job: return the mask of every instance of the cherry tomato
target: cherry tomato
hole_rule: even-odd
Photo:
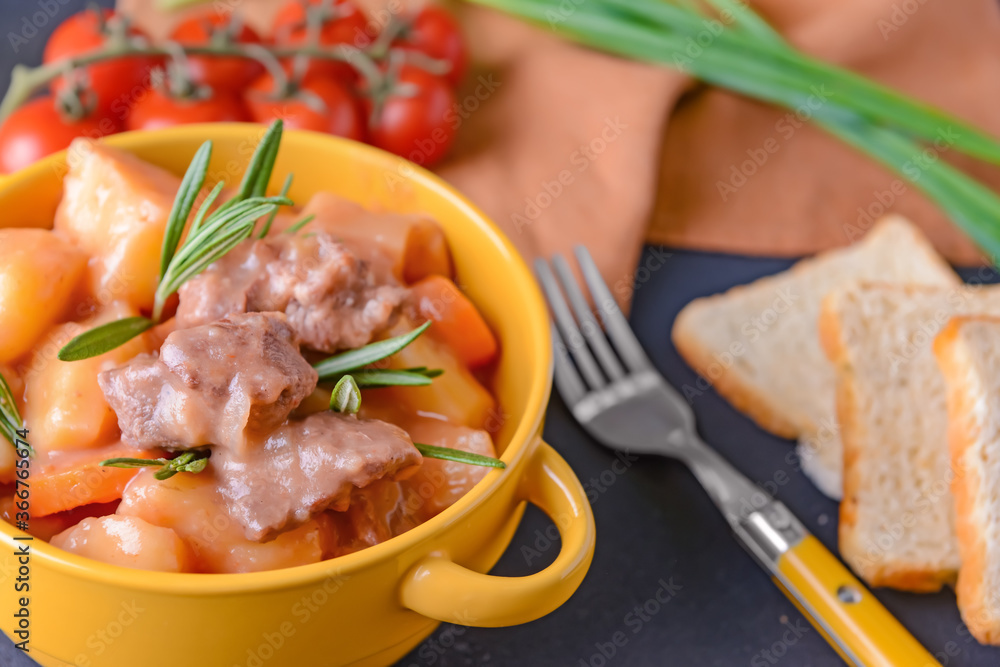
[[[215,122],[241,122],[250,120],[249,114],[241,98],[233,93],[220,90],[203,99],[189,99],[172,97],[158,89],[152,89],[148,95],[134,106],[126,121],[126,127],[130,130],[146,130],[172,126],[180,124]]]
[[[111,59],[85,67],[87,88],[94,92],[96,100],[95,111],[100,115],[114,117],[117,123],[124,120],[122,110],[127,109],[133,99],[148,89],[149,71],[161,61],[161,58],[137,57]],[[47,42],[42,61],[47,64],[99,48],[107,39],[107,31],[102,31],[96,12],[89,10],[71,16],[56,28]],[[51,86],[54,93],[63,90],[68,83],[61,77],[52,82]],[[105,23],[117,16],[112,10],[104,9],[102,15]],[[146,36],[141,30],[130,26],[127,34]]]
[[[448,11],[440,7],[429,5],[419,12],[408,27],[404,31],[401,37],[394,41],[393,46],[417,50],[432,58],[446,61],[452,66],[445,78],[454,85],[459,84],[464,76],[467,66],[468,57],[465,43],[457,21]]]
[[[445,79],[413,65],[402,65],[396,77],[396,84],[385,99],[380,112],[369,127],[372,144],[422,165],[431,165],[443,157],[451,146],[457,127],[448,115],[456,103],[454,91]]]
[[[189,73],[193,81],[206,85],[214,89],[226,89],[240,92],[264,70],[261,64],[253,59],[233,57],[217,57],[192,55],[187,58],[189,65]],[[232,14],[225,16],[215,11],[207,11],[186,19],[177,26],[171,34],[171,39],[185,45],[203,45],[224,37],[229,30],[229,40],[234,43],[251,44],[261,44],[261,38],[252,28],[242,24],[235,31],[232,21]]]
[[[14,111],[0,127],[0,172],[11,173],[28,165],[45,156],[66,148],[75,137],[85,136],[96,138],[119,131],[121,127],[108,118],[99,118],[93,115],[75,122],[65,120],[56,108],[53,97],[47,95],[31,101]]]
[[[293,86],[293,90],[286,96],[276,99],[270,97],[274,91],[274,80],[269,74],[265,74],[255,82],[246,98],[253,119],[258,122],[267,123],[276,118],[283,118],[286,128],[311,130],[358,140],[363,140],[365,127],[361,105],[345,84],[337,80],[310,75],[302,82]]]
[[[366,32],[367,22],[364,16],[350,0],[339,0],[333,3],[328,0],[308,0],[308,11],[322,11],[324,6],[330,17],[325,17],[318,37],[319,45],[327,48],[339,45],[347,45],[358,48],[365,48],[373,37]],[[273,42],[283,46],[300,46],[308,43],[309,35],[306,23],[307,4],[299,0],[292,0],[281,9],[274,20],[274,31]],[[357,78],[356,70],[347,63],[323,59],[310,59],[306,74],[334,78],[353,83]]]

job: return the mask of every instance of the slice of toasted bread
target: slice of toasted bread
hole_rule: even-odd
[[[962,616],[972,635],[982,643],[1000,645],[1000,319],[981,317],[953,318],[934,342],[934,351],[947,387],[948,433],[953,478],[951,486],[956,508],[956,526],[961,563],[956,591]]]
[[[951,286],[961,282],[914,226],[897,215],[882,219],[860,243],[799,262],[788,271],[734,288],[723,294],[694,300],[678,314],[671,337],[682,356],[715,390],[766,429],[785,438],[801,437],[805,445],[800,448],[803,466],[824,493],[840,498],[841,447],[834,419],[834,374],[820,347],[816,325],[822,298],[833,289],[851,281],[863,280]],[[688,396],[702,386],[684,389]]]
[[[953,580],[959,565],[952,494],[949,487],[952,477],[947,442],[947,416],[944,381],[933,354],[932,341],[953,316],[969,314],[1000,315],[1000,288],[953,287],[947,288],[891,284],[860,284],[834,291],[823,300],[819,324],[821,343],[835,368],[837,417],[844,449],[844,496],[840,511],[840,554],[868,584],[917,591],[932,591]]]

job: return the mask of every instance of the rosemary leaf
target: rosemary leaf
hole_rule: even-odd
[[[189,236],[195,234],[200,228],[209,210],[225,186],[225,182],[221,181],[216,184],[212,190],[202,203],[188,231]]]
[[[165,274],[179,243],[188,218],[205,180],[212,151],[212,141],[204,141],[197,151],[186,171],[174,200],[166,225],[161,253],[160,274],[161,279]]]
[[[159,469],[153,475],[158,480],[168,479],[180,472],[187,472],[196,474],[206,469],[211,453],[207,450],[186,451],[173,459],[159,458],[153,459],[131,458],[114,458],[101,461],[100,466],[123,468],[158,467]]]
[[[392,386],[425,386],[430,385],[433,378],[437,377],[444,372],[440,369],[424,369],[387,370],[377,369],[368,369],[352,371],[351,375],[359,388],[382,388]],[[336,377],[338,382],[345,375]]]
[[[406,334],[385,340],[372,343],[363,347],[341,353],[313,365],[319,374],[319,380],[326,380],[347,372],[359,369],[367,365],[392,355],[406,347],[424,332],[432,323],[428,321]]]
[[[169,459],[161,458],[152,459],[132,458],[122,457],[120,458],[114,458],[101,461],[100,465],[106,467],[129,468],[150,467],[161,466],[169,463]]]
[[[502,469],[506,468],[506,464],[502,461],[498,459],[451,448],[434,446],[418,443],[413,444],[425,458],[432,458],[480,466],[491,467]]]
[[[185,283],[224,255],[236,245],[250,237],[253,226],[253,218],[234,222],[216,231],[215,235],[207,234],[204,238],[198,239],[201,243],[196,247],[197,252],[193,252],[185,257],[185,261],[176,264],[157,290],[157,297],[164,301]],[[267,213],[272,207],[266,206],[261,209]]]
[[[403,369],[404,372],[417,373],[432,379],[440,376],[444,373],[444,369],[430,369],[426,367],[410,367],[412,368]]]
[[[4,377],[0,374],[0,432],[11,444],[16,450],[22,447],[26,448],[29,454],[34,456],[35,452],[24,438],[26,434],[21,416],[9,385]]]
[[[184,284],[227,253],[238,244],[251,236],[257,219],[274,211],[278,205],[292,205],[291,199],[279,197],[251,197],[225,209],[216,209],[194,233],[190,234],[174,256],[166,272],[162,277],[155,294],[153,316],[158,321],[166,300]]]
[[[294,234],[315,218],[315,215],[311,214],[311,215],[306,216],[285,230],[285,233]]]
[[[76,361],[97,356],[116,348],[132,339],[154,326],[155,322],[145,317],[137,316],[113,321],[93,328],[76,336],[60,349],[57,356],[61,361]]]
[[[0,374],[0,419],[13,426],[15,431],[23,428],[23,421],[20,415],[11,389],[5,378]]]
[[[342,413],[355,414],[359,411],[361,404],[361,395],[357,384],[351,375],[344,375],[337,383],[332,391],[329,406],[331,410]]]
[[[16,451],[19,447],[19,442],[24,442],[24,440],[18,437],[16,430],[5,420],[0,420],[0,434],[12,444]],[[29,454],[34,455],[34,451],[29,449]]]
[[[270,178],[274,160],[277,152],[276,144],[280,142],[282,134],[283,121],[277,118],[264,133],[251,158],[243,177],[237,194],[222,204],[215,213],[220,213],[253,196],[257,186],[257,181],[263,180],[265,187]]]
[[[269,232],[277,213],[277,208],[266,219],[258,236],[258,238],[263,239]],[[289,173],[286,177],[279,195],[286,198],[293,179],[293,174]]]
[[[255,196],[263,196],[272,173],[283,131],[283,123],[282,119],[276,119],[265,132],[252,157],[245,173],[238,192],[234,200],[238,201]]]

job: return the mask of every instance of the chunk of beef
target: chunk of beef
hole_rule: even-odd
[[[135,447],[183,449],[212,444],[233,449],[241,449],[250,437],[269,433],[285,421],[290,413],[317,385],[317,373],[300,354],[292,330],[281,313],[251,313],[233,315],[206,325],[174,331],[166,338],[158,357],[143,353],[120,367],[102,372],[98,379],[106,399],[117,415],[124,442]]]
[[[260,311],[284,312],[300,340],[306,346],[324,352],[363,346],[372,340],[373,335],[387,327],[406,294],[405,288],[376,282],[367,263],[328,233],[319,232],[311,235],[282,234],[264,239],[245,241],[199,275],[182,286],[177,314],[178,326],[185,327],[203,324],[233,313]]]
[[[353,489],[364,487],[376,480],[404,477],[416,469],[422,458],[405,431],[390,423],[324,411],[281,426],[262,443],[241,452],[219,451],[212,459],[222,496],[228,501],[230,516],[243,526],[248,539],[265,541],[310,519],[313,515],[329,508],[343,510],[347,508]]]

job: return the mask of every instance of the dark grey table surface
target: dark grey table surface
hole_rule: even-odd
[[[574,667],[681,665],[720,665],[832,667],[843,663],[730,536],[727,525],[685,468],[669,460],[642,458],[620,475],[613,455],[595,443],[575,424],[561,400],[553,398],[544,435],[570,463],[590,493],[598,530],[597,548],[589,576],[567,604],[543,619],[516,628],[484,629],[444,626],[398,665],[454,667],[476,665],[563,665]],[[678,310],[692,298],[716,292],[786,268],[791,262],[647,248],[639,272],[631,321],[651,358],[674,386],[695,385],[696,378],[671,345],[668,333]],[[702,435],[753,480],[773,490],[829,548],[835,547],[837,506],[814,489],[800,471],[790,443],[763,432],[709,390],[692,399]],[[877,596],[945,666],[980,667],[1000,665],[1000,650],[978,646],[963,625],[950,592],[924,596],[877,590]],[[25,20],[31,22],[43,3],[36,1],[0,0],[0,86],[5,89],[13,63],[38,63],[45,38],[57,22],[83,5],[83,0],[50,0],[59,10],[23,42],[9,35],[27,35]],[[549,520],[531,507],[494,574],[518,576],[538,570],[554,558],[558,544],[544,549]],[[0,667],[31,667],[36,664],[0,636]],[[673,590],[666,604],[655,600],[664,583]],[[609,657],[611,643],[618,632],[619,645]]]

